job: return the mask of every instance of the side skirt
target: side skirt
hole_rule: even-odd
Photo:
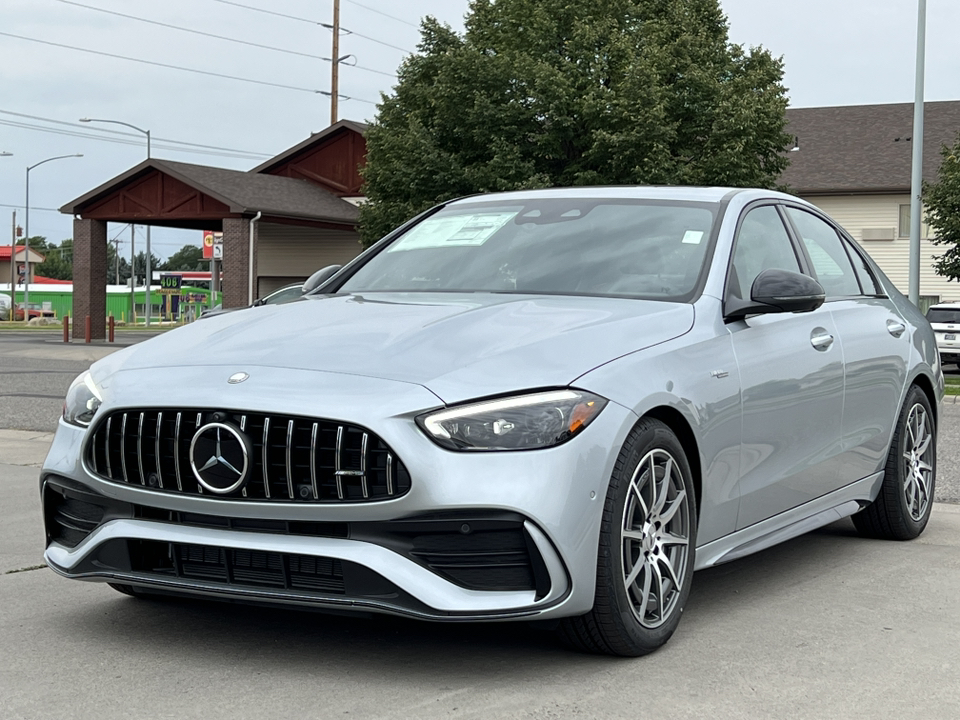
[[[713,541],[697,548],[695,570],[702,569],[738,559],[806,533],[858,512],[863,506],[875,499],[880,489],[884,473],[879,472],[797,507]]]

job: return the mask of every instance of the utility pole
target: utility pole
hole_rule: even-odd
[[[340,17],[340,0],[334,0],[333,5],[332,51],[332,72],[331,95],[331,125],[335,124],[338,120],[339,75],[340,56],[339,51]]]
[[[131,235],[131,274],[130,278],[131,288],[130,297],[131,307],[130,320],[131,326],[135,326],[135,251],[134,247],[135,243],[135,226],[131,223],[130,227]]]
[[[16,209],[12,214],[12,229],[11,252],[11,307],[9,320],[14,322],[16,305],[15,296],[15,287],[16,271],[15,254],[17,237],[16,232],[17,227],[16,218]]]
[[[922,159],[924,135],[924,83],[926,0],[919,0],[916,57],[916,72],[913,134],[912,138],[913,144],[911,196],[910,246],[908,292],[910,301],[919,308],[920,282],[920,265],[922,206],[921,200],[922,192]]]

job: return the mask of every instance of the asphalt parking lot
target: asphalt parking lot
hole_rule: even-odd
[[[68,382],[108,347],[54,344],[36,333],[25,337],[2,334],[0,338],[0,509],[0,718],[267,718],[271,717],[482,718],[960,718],[960,507],[943,501],[960,502],[960,405],[946,404],[940,430],[937,504],[926,534],[910,544],[862,540],[846,520],[740,561],[698,573],[681,628],[664,649],[646,659],[622,660],[574,654],[557,645],[550,635],[523,625],[438,625],[388,618],[358,618],[200,601],[146,601],[125,597],[102,585],[66,581],[40,565],[43,545],[36,476]]]

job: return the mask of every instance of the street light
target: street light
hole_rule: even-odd
[[[25,261],[24,306],[24,318],[25,324],[29,322],[29,307],[28,303],[29,281],[29,213],[30,204],[29,206],[30,171],[39,166],[52,161],[61,159],[77,157],[83,157],[83,154],[77,154],[56,156],[48,158],[26,168],[25,205]],[[13,261],[12,255],[10,260]]]
[[[145,294],[145,326],[151,326],[151,296],[150,287],[152,280],[151,253],[151,225],[147,224],[146,229],[146,271]],[[115,124],[127,127],[146,135],[147,159],[151,159],[151,135],[150,131],[126,122],[114,120],[89,118],[79,118],[81,123],[100,123]],[[135,285],[133,264],[131,264],[131,293]]]
[[[12,153],[5,151],[0,151],[0,157],[4,157],[13,156],[13,153]]]

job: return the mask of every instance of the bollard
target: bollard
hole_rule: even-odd
[[[64,315],[63,320],[63,342],[66,343],[70,342],[69,337],[69,315]]]
[[[113,315],[110,315],[108,321],[108,340],[109,344],[114,342],[115,327],[115,319]]]

